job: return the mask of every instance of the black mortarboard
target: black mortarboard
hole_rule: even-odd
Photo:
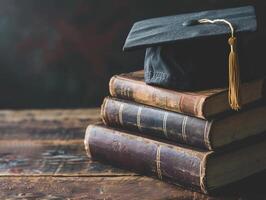
[[[218,10],[212,10],[186,14],[156,18],[141,21],[134,24],[127,38],[123,50],[130,50],[146,48],[144,66],[146,83],[174,89],[191,90],[227,86],[229,80],[229,99],[231,107],[236,110],[240,108],[239,89],[240,81],[246,81],[257,78],[260,73],[259,66],[262,63],[256,63],[256,50],[254,43],[258,40],[255,33],[257,29],[257,22],[254,6],[245,6],[243,7],[233,8]],[[239,65],[241,70],[241,80],[239,77]],[[236,38],[238,43],[236,44]]]

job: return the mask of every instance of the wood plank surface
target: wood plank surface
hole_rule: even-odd
[[[151,178],[139,176],[109,177],[66,177],[50,176],[43,177],[33,176],[23,177],[0,177],[0,199],[76,199],[119,199],[123,200],[140,199],[153,199],[157,200],[161,199],[168,200],[174,199],[181,200],[218,200],[222,199],[245,200],[249,199],[252,200],[261,200],[265,199],[265,184],[260,185],[255,191],[250,188],[250,183],[245,186],[241,185],[242,190],[235,190],[235,187],[230,189],[235,191],[230,191],[210,196],[165,183]]]
[[[125,200],[134,199],[262,199],[265,197],[264,184],[259,184],[266,179],[266,173],[262,173],[235,185],[231,186],[222,192],[209,196],[165,183],[152,178],[145,177],[140,175],[91,160],[87,157],[84,148],[83,140],[86,128],[88,124],[100,121],[99,114],[99,109],[81,109],[77,110],[33,110],[11,111],[0,111],[0,199],[127,199]]]
[[[73,199],[77,200],[82,199],[99,199],[132,200],[142,200],[165,199],[192,200],[190,199],[199,200],[212,200],[214,198],[201,194],[170,185],[150,178],[142,177],[67,177],[17,177],[13,178],[0,178],[0,187],[2,191],[0,195],[0,200],[4,197],[10,199],[17,199],[21,198],[28,199]]]
[[[94,123],[100,121],[99,114],[99,109],[81,109],[79,110],[36,110],[14,111],[0,111],[0,176],[48,176],[52,175],[65,176],[86,176],[90,175],[97,176],[113,176],[134,175],[134,173],[115,168],[109,165],[104,165],[100,163],[89,160],[86,154],[83,141],[86,127],[90,123]]]
[[[76,110],[32,110],[10,111],[0,111],[0,140],[8,139],[9,140],[65,140],[78,139],[83,140],[85,130],[88,124],[93,123],[100,121],[100,109],[78,109]]]
[[[63,141],[58,143],[55,141],[51,144],[44,142],[36,141],[38,142],[26,141],[14,141],[6,142],[7,140],[0,142],[0,176],[34,176],[38,175],[45,176],[89,176],[87,175],[96,176],[105,176],[114,175],[118,176],[129,175],[134,175],[134,173],[129,172],[115,168],[109,165],[104,165],[100,163],[89,160],[85,152],[82,141],[69,141],[64,143]]]

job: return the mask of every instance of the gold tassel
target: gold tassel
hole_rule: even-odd
[[[238,57],[236,47],[237,42],[236,38],[232,36],[232,37],[229,38],[228,42],[231,48],[231,50],[229,56],[229,90],[228,95],[229,103],[231,107],[233,110],[237,110],[241,109],[240,96],[240,73]]]
[[[214,23],[220,23],[228,25],[231,31],[231,36],[228,41],[229,45],[230,45],[231,49],[229,56],[229,83],[228,98],[230,106],[233,110],[240,110],[241,108],[241,104],[240,99],[241,101],[240,88],[240,71],[236,45],[237,44],[236,37],[234,37],[234,28],[232,24],[228,21],[224,19],[216,19],[212,20],[208,19],[201,19],[197,21],[201,24],[206,23],[216,24]]]

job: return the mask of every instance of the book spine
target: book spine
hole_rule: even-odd
[[[206,98],[205,96],[199,96],[191,95],[175,91],[171,91],[161,88],[147,85],[140,81],[129,80],[118,76],[113,76],[110,81],[109,88],[111,96],[115,97],[129,100],[148,105],[164,109],[175,112],[183,113],[188,115],[197,117],[205,119],[206,117],[204,116],[203,109]]]
[[[88,156],[93,159],[102,161],[143,174],[157,177],[158,179],[176,184],[181,185],[200,190],[207,193],[205,180],[206,160],[210,152],[203,152],[172,145],[133,135],[127,133],[97,125],[91,125],[87,127],[84,143]]]
[[[182,143],[204,149],[212,150],[210,142],[209,135],[213,121],[209,121],[172,112],[138,104],[123,100],[106,97],[102,105],[101,112],[101,116],[105,124],[109,126],[122,128],[138,132],[144,134],[150,134],[156,137],[159,137],[174,141],[178,143]]]

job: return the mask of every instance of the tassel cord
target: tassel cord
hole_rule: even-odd
[[[228,41],[229,45],[230,45],[229,62],[229,82],[228,95],[228,99],[230,107],[234,110],[238,110],[241,109],[241,101],[240,96],[241,98],[240,91],[240,70],[238,58],[236,45],[237,43],[236,37],[234,35],[234,28],[230,22],[224,19],[217,19],[213,20],[207,19],[201,19],[197,21],[201,24],[206,23],[216,24],[214,23],[222,23],[228,25],[231,31],[231,36]]]

